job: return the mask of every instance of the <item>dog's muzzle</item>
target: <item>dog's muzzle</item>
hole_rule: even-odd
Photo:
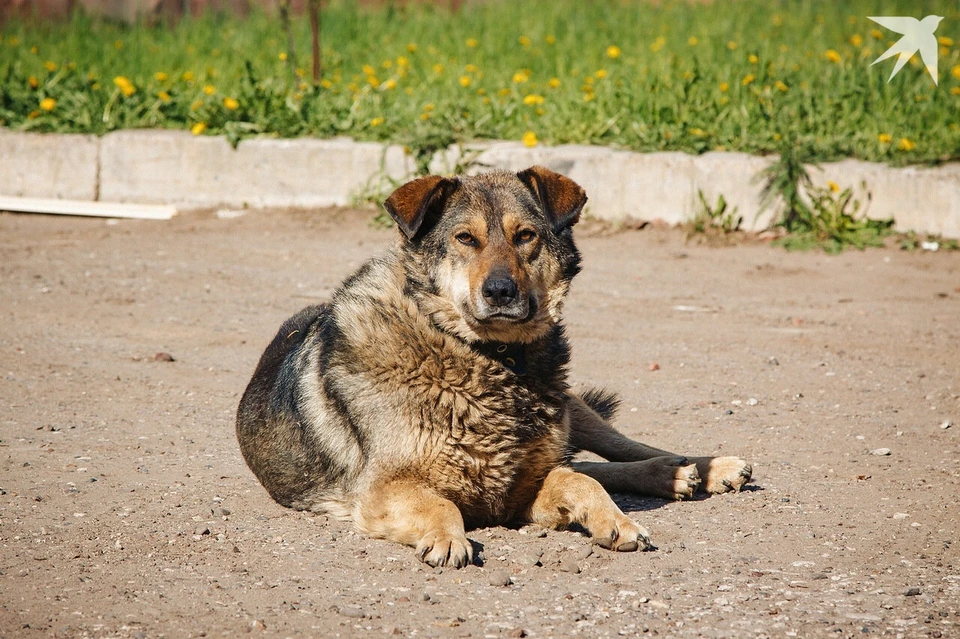
[[[536,313],[536,300],[522,293],[516,283],[509,275],[493,273],[484,282],[481,288],[475,318],[481,321],[496,320],[515,322],[522,322],[531,318]]]

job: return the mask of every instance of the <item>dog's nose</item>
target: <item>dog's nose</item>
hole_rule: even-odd
[[[492,276],[485,281],[482,288],[482,292],[483,296],[488,303],[494,306],[505,306],[511,303],[517,296],[517,285],[511,277]]]

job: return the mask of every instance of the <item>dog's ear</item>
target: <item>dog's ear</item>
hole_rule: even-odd
[[[566,177],[541,166],[533,166],[518,173],[518,177],[533,193],[540,202],[543,209],[554,230],[558,232],[577,223],[587,199],[585,192],[577,183]]]
[[[432,175],[416,179],[401,186],[392,193],[384,202],[384,208],[396,222],[401,230],[408,239],[413,239],[421,227],[430,210],[442,206],[444,201],[456,186],[456,180]]]

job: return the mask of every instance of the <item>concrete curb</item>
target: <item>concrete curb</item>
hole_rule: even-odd
[[[358,142],[348,139],[245,139],[233,150],[224,137],[194,136],[185,132],[154,130],[119,131],[102,136],[17,133],[0,129],[0,194],[13,196],[172,204],[188,209],[221,206],[280,206],[303,207],[346,205],[359,195],[385,196],[393,186],[413,176],[416,165],[400,146]],[[602,220],[661,220],[672,225],[690,220],[699,211],[699,190],[711,204],[722,194],[732,208],[736,206],[746,228],[756,230],[768,227],[774,212],[761,212],[758,173],[774,159],[739,153],[713,152],[695,157],[681,152],[641,153],[581,145],[529,148],[517,142],[482,142],[437,152],[431,163],[432,172],[449,173],[463,169],[470,174],[493,168],[518,170],[538,163],[570,176],[585,188],[590,198],[588,212]],[[960,165],[898,168],[846,159],[811,170],[814,181],[823,186],[830,180],[844,188],[853,186],[871,218],[895,218],[896,228],[960,239]]]

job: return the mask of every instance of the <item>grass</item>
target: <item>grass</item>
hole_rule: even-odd
[[[314,87],[305,71],[292,77],[287,68],[285,38],[278,19],[261,14],[245,19],[209,15],[169,25],[127,27],[78,15],[65,24],[10,22],[0,27],[0,125],[17,130],[102,133],[121,128],[154,127],[191,130],[197,134],[225,133],[234,141],[249,135],[352,137],[362,140],[387,140],[407,145],[423,164],[433,150],[457,141],[509,139],[535,144],[589,143],[639,150],[780,152],[785,140],[797,141],[817,162],[847,157],[897,164],[932,163],[960,159],[960,6],[955,0],[923,3],[922,11],[909,1],[682,2],[633,3],[606,1],[545,0],[467,4],[457,16],[434,6],[363,8],[334,0],[324,9],[322,41],[326,74],[322,84]],[[899,36],[866,19],[866,15],[923,15],[942,14],[939,86],[935,86],[916,58],[888,83],[894,60],[869,66]],[[305,17],[294,22],[297,61],[309,69],[309,30]]]

